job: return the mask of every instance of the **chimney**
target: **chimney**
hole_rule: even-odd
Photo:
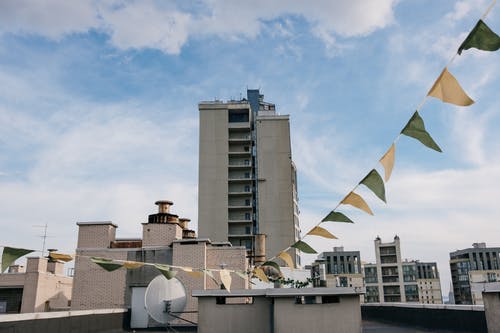
[[[181,228],[185,230],[188,229],[188,224],[190,221],[190,219],[186,218],[179,218],[178,220],[179,222],[179,226],[180,224]]]
[[[173,204],[173,202],[166,200],[158,200],[160,201],[156,201],[155,204],[158,205],[158,213],[169,213],[170,209],[170,205],[171,207]]]

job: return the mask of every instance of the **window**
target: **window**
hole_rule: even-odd
[[[245,185],[244,190],[244,192],[250,192],[250,186],[249,185]]]
[[[245,220],[250,220],[250,213],[245,213]]]

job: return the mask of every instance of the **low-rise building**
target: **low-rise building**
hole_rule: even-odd
[[[326,287],[330,288],[339,287],[345,287],[354,288],[357,290],[364,290],[364,280],[362,274],[360,252],[358,251],[345,251],[343,247],[334,247],[332,252],[322,252],[311,266],[311,276],[313,279],[313,287]],[[364,302],[363,295],[361,293],[361,301]]]
[[[400,240],[398,236],[395,236],[393,242],[383,243],[378,236],[375,241],[376,264],[363,264],[363,271],[366,288],[365,303],[406,302],[414,302],[434,304],[442,304],[442,300],[441,289],[438,270],[436,262],[403,261],[401,255]]]
[[[23,266],[13,265],[9,267],[8,273],[0,274],[0,313],[22,313],[43,312],[64,310],[68,310],[71,302],[72,283],[73,279],[64,274],[64,263],[47,258],[32,257],[28,257],[25,270]]]
[[[78,222],[79,229],[74,276],[74,286],[71,310],[122,308],[131,308],[131,328],[140,328],[164,326],[151,318],[145,309],[145,295],[147,287],[154,278],[161,274],[154,267],[147,265],[134,269],[120,269],[109,272],[90,261],[90,257],[99,257],[120,260],[162,264],[189,267],[197,270],[206,269],[219,269],[223,268],[243,271],[247,269],[246,247],[234,247],[228,242],[215,243],[208,239],[197,239],[194,231],[188,229],[189,219],[183,219],[170,212],[170,207],[173,203],[169,201],[157,201],[159,212],[148,216],[148,222],[142,223],[143,229],[142,238],[132,239],[116,239],[117,226],[111,222]],[[201,277],[195,277],[184,271],[178,271],[176,277],[185,290],[186,304],[182,311],[176,315],[181,319],[172,320],[172,324],[187,325],[197,320],[197,299],[190,296],[192,290],[217,289],[221,288],[219,276],[212,278],[206,274]],[[241,289],[248,288],[248,280],[233,274],[231,287]]]
[[[471,248],[464,249],[455,251],[450,253],[450,266],[453,288],[454,299],[456,304],[483,304],[482,299],[482,285],[487,282],[495,282],[500,280],[500,247],[488,248],[485,243],[474,243]]]

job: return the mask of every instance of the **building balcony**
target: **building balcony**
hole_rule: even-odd
[[[231,156],[251,156],[251,151],[228,151],[228,154]]]
[[[232,177],[234,178],[230,178],[229,177],[228,182],[234,182],[232,183],[239,182],[248,182],[253,180],[253,178],[249,177]]]
[[[244,163],[231,163],[231,161],[228,165],[228,168],[233,169],[251,169],[252,167],[251,163],[246,164]]]
[[[229,122],[228,124],[228,128],[231,129],[250,129],[251,125],[249,121],[245,121],[241,122]]]
[[[248,219],[229,219],[228,222],[232,224],[249,224],[253,222],[252,220]]]
[[[248,144],[252,142],[251,137],[249,134],[248,136],[236,137],[229,137],[228,141],[231,143],[246,143]]]
[[[228,238],[235,238],[239,239],[244,238],[253,238],[253,235],[251,234],[228,234]]]
[[[239,205],[229,205],[228,208],[230,210],[250,210],[254,207],[251,205],[246,205],[243,204]]]
[[[229,194],[227,195],[232,196],[251,196],[252,194],[252,192],[250,191],[232,191],[227,193]]]

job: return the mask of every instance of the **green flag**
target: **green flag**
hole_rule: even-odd
[[[343,213],[337,212],[332,210],[325,218],[323,218],[322,222],[329,221],[335,222],[339,222],[354,223],[354,222],[345,215]]]
[[[18,248],[4,247],[3,251],[2,256],[1,270],[0,273],[2,273],[13,263],[19,258],[29,253],[34,252],[34,250],[24,249]]]
[[[374,169],[372,169],[368,174],[359,184],[362,184],[366,186],[383,201],[386,202],[385,191],[384,183],[381,177],[378,172]]]
[[[112,262],[114,261],[110,259],[91,257],[90,260],[98,265],[107,271],[110,272],[114,271],[122,267],[123,265],[124,264]]]
[[[274,268],[279,272],[281,272],[280,267],[278,264],[272,261],[268,261],[264,262],[261,266],[270,266]]]
[[[155,264],[154,266],[160,271],[163,276],[164,276],[169,280],[173,278],[177,273],[177,271],[173,271],[170,266],[161,264]]]
[[[439,147],[426,130],[423,119],[419,115],[418,111],[415,112],[404,128],[400,133],[408,136],[412,137],[418,140],[423,144],[428,147],[439,152],[442,152],[441,148]]]
[[[316,254],[317,252],[306,243],[300,240],[294,244],[290,246],[296,248],[305,253],[312,254]]]
[[[500,37],[494,32],[481,20],[479,21],[460,46],[458,50],[459,55],[465,50],[472,48],[476,48],[480,50],[491,51],[497,51],[500,47]]]

